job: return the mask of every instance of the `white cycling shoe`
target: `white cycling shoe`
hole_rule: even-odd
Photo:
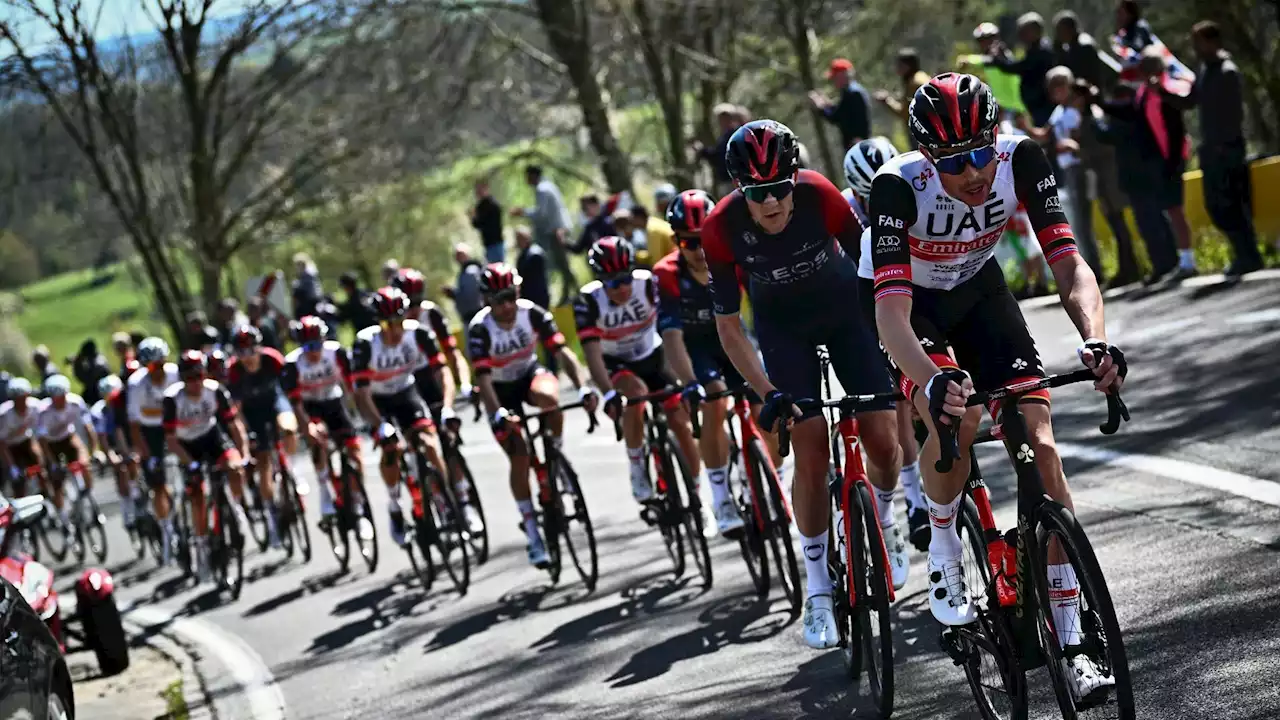
[[[837,646],[839,642],[838,630],[833,610],[833,600],[831,594],[818,594],[808,598],[805,603],[802,623],[804,639],[809,647],[815,649],[829,649]]]
[[[907,583],[910,567],[907,546],[903,534],[896,524],[888,528],[882,528],[894,590],[901,590]]]
[[[638,503],[644,503],[652,499],[654,494],[651,484],[648,478],[642,474],[632,473],[631,478],[633,497]]]
[[[485,531],[484,522],[479,512],[474,505],[468,503],[462,507],[463,520],[468,532],[473,535],[480,535]]]
[[[932,614],[939,623],[950,626],[960,626],[974,622],[977,616],[975,604],[969,595],[963,572],[963,561],[961,557],[936,559],[931,555],[928,561],[929,601]]]
[[[738,511],[737,507],[732,499],[727,498],[715,506],[714,512],[717,526],[721,536],[730,539],[735,539],[742,533],[744,522]]]
[[[1115,686],[1114,675],[1104,674],[1095,660],[1079,649],[1073,654],[1062,660],[1066,681],[1076,704],[1087,703],[1098,700]]]
[[[550,564],[550,557],[540,536],[536,542],[530,542],[527,547],[528,560],[531,565],[538,569],[546,569]]]

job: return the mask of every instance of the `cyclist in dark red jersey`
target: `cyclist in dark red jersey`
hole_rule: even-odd
[[[856,303],[857,273],[861,226],[838,189],[818,173],[799,169],[797,139],[787,127],[771,120],[757,120],[740,127],[730,139],[725,162],[739,189],[719,203],[702,229],[703,248],[710,270],[718,333],[723,347],[737,369],[764,399],[760,424],[769,432],[780,418],[792,423],[795,454],[794,501],[797,525],[802,535],[809,597],[805,605],[804,636],[811,648],[829,648],[838,643],[827,563],[829,504],[826,480],[829,461],[827,426],[822,412],[799,413],[791,404],[794,399],[820,398],[821,380],[816,348],[824,344],[845,394],[888,393],[892,387],[881,352]],[[893,403],[887,401],[882,408],[859,414],[859,427],[868,458],[869,481],[876,487],[881,520],[892,522],[891,502],[901,464]],[[745,271],[761,353],[758,357],[739,320],[740,290],[736,268]],[[883,530],[890,544],[902,539],[896,525]]]
[[[1060,205],[1053,172],[1043,150],[1031,139],[997,134],[998,107],[990,89],[974,76],[946,73],[917,90],[910,107],[910,128],[921,149],[887,161],[873,180],[869,211],[873,226],[869,240],[875,272],[875,310],[880,337],[903,374],[903,388],[931,431],[920,455],[932,525],[929,553],[930,608],[938,621],[952,626],[972,622],[978,614],[964,581],[961,542],[954,523],[969,470],[969,451],[981,413],[964,405],[971,393],[1045,376],[1035,345],[993,253],[1006,224],[1020,206],[1024,206],[1055,277],[1062,303],[1083,339],[1078,356],[1098,377],[1095,387],[1104,392],[1120,389],[1127,369],[1122,351],[1107,343],[1102,298],[1095,276],[1076,251],[1073,234]],[[1079,640],[1079,594],[1074,569],[1054,541],[1047,570],[1054,589],[1053,617],[1070,668],[1064,670],[1077,701],[1115,686],[1114,678],[1103,672]],[[1047,390],[1027,394],[1019,401],[1033,445],[1023,457],[1032,457],[1052,498],[1071,508],[1071,497],[1053,439]],[[945,476],[933,468],[941,453],[936,427],[957,424],[961,458]]]

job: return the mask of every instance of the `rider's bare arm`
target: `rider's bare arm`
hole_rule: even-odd
[[[745,333],[739,314],[735,312],[730,315],[716,314],[716,325],[723,348],[736,369],[758,394],[764,397],[777,388],[769,380],[754,346]]]
[[[492,418],[499,411],[500,405],[493,384],[492,378],[489,373],[481,372],[476,377],[476,386],[479,390],[481,400],[488,417]]]
[[[581,389],[585,382],[584,373],[580,362],[577,356],[566,346],[563,345],[556,350],[556,357],[560,362],[561,368],[569,378],[576,389]]]
[[[663,330],[662,336],[666,357],[671,370],[682,384],[689,384],[696,381],[696,376],[683,339],[683,330],[678,328]]]
[[[603,351],[598,340],[584,340],[582,344],[583,353],[586,359],[586,364],[592,380],[601,391],[606,393],[614,389],[604,360]]]

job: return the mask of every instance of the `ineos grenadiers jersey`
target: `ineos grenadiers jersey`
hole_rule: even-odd
[[[285,364],[284,357],[275,349],[263,346],[259,350],[259,368],[255,371],[249,371],[241,359],[236,357],[228,367],[226,387],[234,400],[240,403],[246,413],[251,413],[256,410],[264,411],[274,409],[279,395],[280,384]]]
[[[20,414],[13,401],[7,401],[0,405],[0,438],[8,445],[16,445],[24,442],[35,435],[36,422],[44,405],[47,401],[28,396],[25,405],[25,411]]]
[[[477,374],[489,374],[493,382],[514,382],[524,377],[538,362],[535,352],[537,342],[541,342],[549,353],[556,353],[566,342],[549,311],[521,297],[517,302],[515,318],[509,327],[503,327],[493,318],[490,306],[483,308],[472,319],[468,328],[468,348],[472,366]]]
[[[128,377],[127,385],[128,418],[131,422],[148,427],[161,427],[163,423],[165,391],[180,380],[176,364],[166,363],[164,367],[164,382],[159,385],[152,382],[148,368],[141,367]]]
[[[357,388],[369,386],[373,394],[379,396],[392,396],[413,387],[415,382],[414,372],[424,366],[439,367],[445,362],[439,348],[436,337],[430,329],[414,320],[405,319],[403,323],[403,332],[399,342],[393,346],[387,343],[385,334],[380,326],[372,326],[360,331],[353,346],[351,355],[352,373]]]
[[[650,356],[662,343],[657,327],[658,307],[658,283],[649,270],[635,269],[631,274],[630,296],[621,304],[615,304],[608,298],[604,285],[599,281],[593,281],[583,287],[573,306],[578,335],[582,342],[599,341],[603,355],[625,361],[635,361]]]
[[[62,408],[55,407],[53,400],[49,399],[41,409],[36,422],[36,433],[41,439],[51,442],[59,442],[67,439],[77,431],[92,427],[88,407],[80,395],[69,393],[65,397],[66,401]]]
[[[680,251],[676,250],[664,257],[655,264],[652,271],[657,280],[660,298],[658,328],[659,332],[671,329],[682,329],[686,342],[713,341],[719,343],[710,281],[704,286],[693,275]]]
[[[751,219],[746,200],[739,189],[717,204],[705,223],[702,232],[703,250],[709,267],[716,314],[731,315],[740,312],[739,268],[743,269],[754,313],[786,322],[800,322],[834,304],[846,305],[854,303],[858,243],[861,225],[840,191],[819,173],[801,169],[792,195],[793,211],[785,228],[776,235],[768,235]]]
[[[319,359],[313,362],[301,348],[294,349],[285,358],[285,365],[281,381],[282,388],[290,398],[310,402],[320,402],[339,399],[344,395],[344,386],[351,379],[351,365],[347,351],[336,341],[325,341],[321,350]]]
[[[229,422],[236,416],[228,390],[214,379],[205,378],[199,396],[193,397],[187,393],[185,382],[176,383],[165,392],[163,423],[166,432],[174,434],[179,440],[190,441],[198,439],[212,431],[221,423]]]
[[[945,194],[933,164],[917,151],[901,154],[884,165],[873,181],[869,212],[873,220],[870,239],[877,300],[892,294],[911,295],[913,286],[948,291],[975,276],[993,255],[997,243],[1019,206],[1025,207],[1046,259],[1051,265],[1077,252],[1072,231],[1062,210],[1052,169],[1042,149],[1031,138],[997,135],[997,169],[991,193],[983,205],[973,208]]]

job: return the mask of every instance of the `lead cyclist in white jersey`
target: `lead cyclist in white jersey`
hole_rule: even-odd
[[[948,73],[936,77],[916,91],[909,110],[910,129],[921,149],[889,161],[873,179],[870,203],[877,325],[882,340],[903,374],[902,385],[931,432],[921,454],[932,528],[929,550],[930,608],[938,621],[952,626],[972,622],[977,614],[964,582],[961,544],[954,522],[970,466],[969,454],[981,413],[964,405],[971,393],[1045,375],[1035,345],[993,255],[996,243],[1017,206],[1024,205],[1056,280],[1063,305],[1084,340],[1077,354],[1097,374],[1096,390],[1119,391],[1127,368],[1121,350],[1107,343],[1102,298],[1095,276],[1076,251],[1073,234],[1062,211],[1049,161],[1034,140],[997,134],[998,107],[989,88],[974,76]],[[1078,581],[1061,548],[1051,543],[1048,577],[1060,591],[1052,609],[1054,625],[1072,668],[1066,673],[1077,701],[1108,691],[1114,684],[1080,643]],[[1051,497],[1072,508],[1071,496],[1053,438],[1047,390],[1024,395],[1019,401],[1034,448],[1034,460]],[[933,469],[941,451],[935,428],[939,422],[958,426],[960,457],[949,474]]]

